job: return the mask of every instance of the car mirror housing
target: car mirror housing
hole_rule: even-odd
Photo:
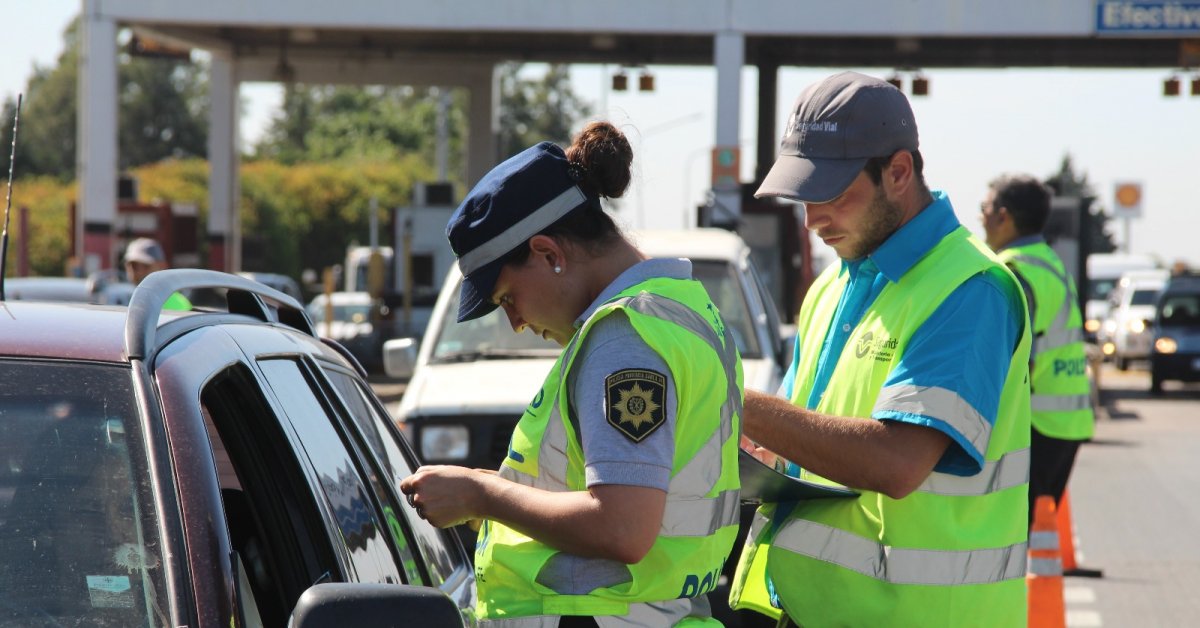
[[[419,618],[421,626],[462,628],[464,620],[453,600],[443,592],[433,588],[402,585],[366,583],[323,583],[311,587],[303,593],[291,615],[289,626],[293,628],[343,628],[347,626],[364,626],[387,625],[399,618]]]
[[[383,345],[383,360],[385,373],[390,377],[398,379],[408,379],[412,377],[417,359],[417,339],[409,337],[387,340]]]

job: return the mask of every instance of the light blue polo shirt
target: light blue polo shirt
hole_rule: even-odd
[[[1017,286],[985,273],[972,277],[954,290],[913,336],[900,360],[883,386],[906,385],[943,388],[954,392],[994,426],[1000,397],[1025,316]],[[850,273],[849,282],[841,295],[831,327],[827,331],[818,360],[817,371],[807,407],[814,408],[828,386],[834,368],[852,331],[885,286],[903,276],[946,235],[960,226],[946,193],[934,190],[932,202],[864,259],[841,261],[841,273]],[[949,447],[934,470],[966,477],[982,470],[983,453],[941,417],[893,411],[876,411],[871,416],[876,419],[901,421],[931,427],[949,435],[956,446]],[[796,341],[792,363],[781,386],[780,394],[791,399],[801,347]]]

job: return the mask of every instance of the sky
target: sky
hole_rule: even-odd
[[[1103,208],[1113,208],[1115,186],[1126,181],[1142,185],[1141,217],[1110,222],[1110,231],[1123,251],[1156,255],[1166,265],[1181,259],[1200,267],[1199,220],[1200,208],[1200,96],[1189,95],[1189,74],[1184,74],[1183,96],[1162,97],[1162,83],[1176,68],[1144,70],[1086,70],[1051,68],[1032,70],[925,70],[931,93],[925,97],[910,96],[918,125],[927,183],[948,193],[962,224],[980,235],[979,207],[990,180],[1002,172],[1025,172],[1044,178],[1056,172],[1064,156],[1069,154],[1077,170],[1086,174]],[[574,90],[593,105],[594,117],[610,120],[627,133],[635,151],[634,183],[616,209],[619,222],[634,228],[678,228],[694,224],[694,206],[702,201],[709,181],[709,152],[715,140],[715,73],[711,68],[650,66],[657,83],[655,92],[612,92],[609,79],[616,66],[579,65],[572,68]],[[0,0],[0,6],[22,4],[0,45],[0,97],[9,98],[22,90],[35,65],[52,66],[61,52],[63,29],[80,7],[76,0]],[[279,105],[281,88],[268,84],[243,84],[240,128],[244,147],[259,137]],[[796,97],[805,86],[842,69],[854,69],[885,78],[893,72],[888,68],[783,68],[778,79],[777,128],[781,129]],[[741,146],[743,181],[753,178],[755,148],[756,70],[747,67],[742,76]],[[817,253],[831,259],[831,252],[816,240]]]

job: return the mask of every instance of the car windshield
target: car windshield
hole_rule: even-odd
[[[142,442],[129,369],[119,366],[0,359],[0,376],[5,392],[0,402],[0,626],[160,626],[168,624],[162,556],[152,490],[142,454],[146,450]]]
[[[1159,316],[1163,325],[1174,326],[1200,326],[1200,294],[1192,293],[1169,293],[1163,297],[1160,305]]]
[[[556,357],[561,348],[556,344],[529,333],[515,334],[503,312],[499,309],[472,321],[457,324],[453,315],[459,308],[459,284],[455,284],[446,311],[449,315],[444,318],[436,340],[431,358],[432,362],[446,362],[493,358],[530,357]],[[755,333],[744,290],[736,269],[725,261],[693,261],[693,276],[700,280],[722,314],[726,324],[731,330],[742,357],[752,358],[762,356],[761,346]]]
[[[529,333],[514,333],[503,311],[499,308],[484,316],[461,324],[455,321],[459,305],[460,284],[456,283],[451,289],[452,293],[431,356],[433,362],[469,361],[477,359],[517,357],[556,357],[561,349],[557,344]]]
[[[1157,299],[1159,292],[1158,290],[1135,290],[1131,297],[1130,304],[1135,306],[1154,305]]]
[[[1088,284],[1088,300],[1105,300],[1114,288],[1116,284],[1117,279],[1091,279]]]

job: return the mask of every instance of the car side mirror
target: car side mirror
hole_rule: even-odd
[[[417,359],[417,339],[408,337],[386,340],[383,345],[383,360],[385,373],[390,377],[398,379],[411,379]]]
[[[293,611],[288,625],[292,628],[344,628],[348,626],[373,626],[392,625],[400,618],[410,618],[421,626],[462,628],[465,624],[461,613],[451,598],[438,589],[420,586],[366,583],[323,583],[311,587],[302,594]]]

